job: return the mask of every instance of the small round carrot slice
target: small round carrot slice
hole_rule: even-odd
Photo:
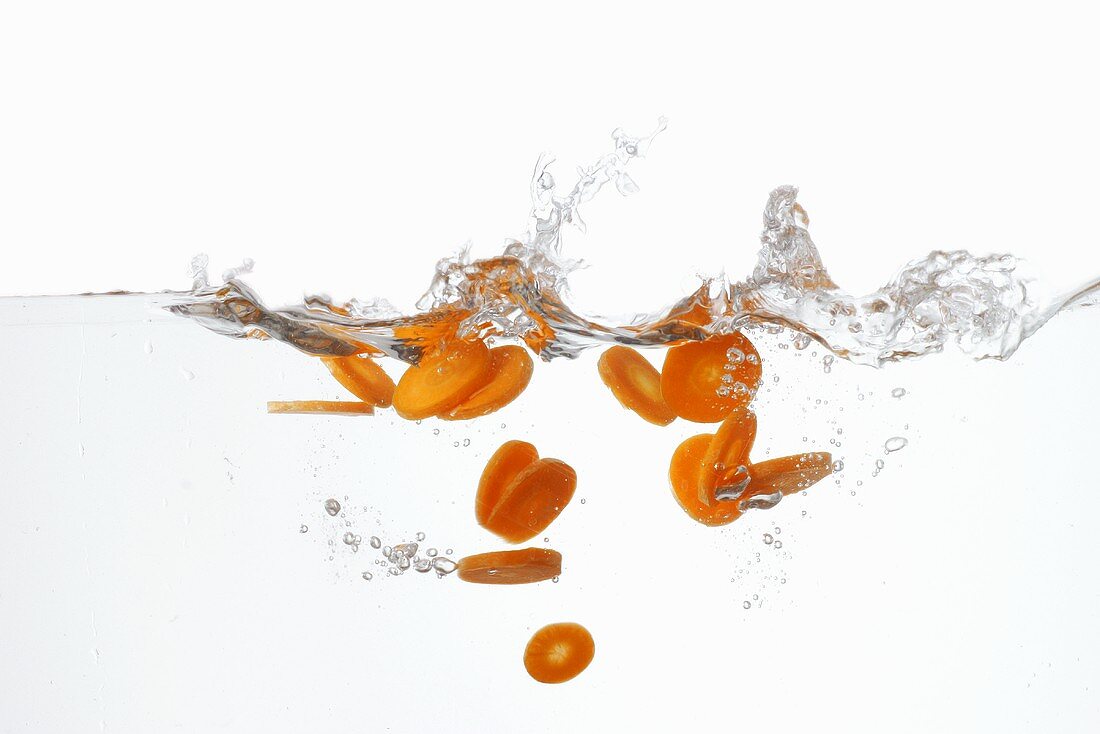
[[[811,486],[832,473],[832,461],[831,454],[827,452],[813,452],[804,454],[781,457],[750,465],[748,469],[750,481],[746,496],[769,494],[779,491],[784,495],[789,495]]]
[[[475,501],[475,517],[480,525],[485,526],[489,516],[498,504],[505,490],[520,472],[539,458],[538,451],[532,444],[517,440],[511,440],[502,444],[488,461],[480,479]]]
[[[539,629],[532,637],[525,648],[523,661],[527,672],[538,682],[550,684],[563,683],[575,677],[585,670],[594,658],[595,648],[593,638],[586,628],[576,623],[554,623]]]
[[[676,416],[668,406],[662,395],[660,374],[652,364],[636,350],[625,346],[617,345],[609,348],[601,356],[598,363],[600,377],[623,407],[633,411],[648,422],[663,426],[672,422]]]
[[[749,454],[756,436],[757,428],[756,415],[745,406],[737,406],[722,422],[709,444],[703,459],[698,481],[698,498],[702,505],[709,506],[716,502],[715,490],[719,483],[719,478],[737,471],[739,467],[749,465]]]
[[[355,356],[322,358],[322,361],[337,381],[362,401],[380,407],[391,406],[396,385],[391,377],[372,359]]]
[[[738,332],[728,335],[713,337],[703,342],[691,342],[671,348],[668,352],[662,369],[661,382],[663,396],[667,404],[677,415],[690,421],[707,423],[720,421],[736,407],[750,403],[752,393],[760,383],[761,371],[760,358],[754,346],[743,334]]]
[[[448,411],[462,402],[488,381],[491,362],[489,349],[480,341],[452,340],[445,350],[425,356],[419,364],[408,368],[398,382],[393,398],[393,405],[399,415],[409,420],[418,420]]]
[[[741,515],[736,502],[716,501],[708,506],[699,500],[699,478],[708,449],[713,438],[713,434],[700,434],[687,439],[679,445],[673,455],[670,465],[669,477],[674,497],[688,516],[700,523],[710,526],[728,525]]]
[[[483,526],[506,541],[516,543],[527,541],[548,527],[570,501],[575,491],[577,480],[575,471],[568,465],[556,459],[540,459],[525,467],[506,488],[500,500],[490,514]]]
[[[522,584],[539,582],[555,578],[561,574],[562,555],[555,550],[540,548],[524,548],[526,549],[491,552],[468,556],[459,560],[457,567],[458,577],[462,580],[473,583],[490,584]]]
[[[448,420],[466,420],[486,415],[500,409],[514,400],[529,384],[533,371],[533,361],[526,348],[512,345],[490,349],[491,360],[489,381],[460,404],[439,417]]]

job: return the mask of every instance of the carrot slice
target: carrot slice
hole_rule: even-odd
[[[735,474],[740,467],[750,465],[749,454],[754,442],[757,430],[756,414],[744,406],[738,406],[726,417],[712,438],[704,455],[698,481],[698,500],[704,506],[710,506],[716,502],[715,493],[720,477]]]
[[[268,401],[267,406],[267,413],[296,414],[331,414],[370,415],[374,413],[374,406],[364,402],[348,401],[332,401],[307,400],[303,401]]]
[[[550,684],[563,683],[575,677],[585,670],[594,658],[595,648],[594,641],[587,629],[577,623],[554,623],[537,630],[525,648],[523,661],[527,672],[538,682]]]
[[[814,452],[803,454],[781,457],[750,465],[748,469],[750,482],[747,496],[780,492],[784,495],[789,495],[811,486],[832,473],[832,461],[831,454],[827,452]]]
[[[532,444],[523,441],[513,440],[501,445],[487,463],[480,480],[475,501],[475,517],[480,525],[485,526],[489,516],[498,504],[505,490],[520,472],[539,458],[538,451]]]
[[[393,398],[393,405],[399,415],[409,420],[419,420],[450,410],[465,400],[488,381],[491,362],[488,348],[480,341],[452,340],[445,350],[424,357],[419,364],[408,368],[399,380]]]
[[[448,420],[465,420],[483,416],[496,411],[513,401],[529,384],[533,371],[533,360],[525,348],[518,346],[504,346],[490,350],[490,375],[488,383],[478,389],[460,404],[439,417]]]
[[[674,497],[688,516],[700,523],[710,526],[718,526],[728,524],[737,519],[741,513],[736,502],[724,502],[716,501],[708,505],[699,500],[699,478],[708,449],[714,437],[712,434],[700,434],[684,440],[674,452],[670,465],[669,476]]]
[[[575,491],[577,479],[575,471],[568,465],[556,459],[540,459],[525,467],[506,488],[500,500],[490,514],[483,526],[506,541],[516,543],[527,541],[548,527],[570,501]]]
[[[662,371],[661,385],[663,396],[668,405],[677,415],[690,421],[707,423],[720,421],[737,406],[748,404],[761,379],[761,367],[759,355],[750,341],[740,332],[714,337],[703,342],[691,342],[671,348],[667,353]]]
[[[661,389],[661,376],[651,363],[636,350],[625,346],[617,345],[609,348],[601,356],[598,363],[600,377],[623,407],[633,411],[648,422],[663,426],[672,422],[676,416],[664,400]]]
[[[382,408],[391,406],[396,383],[373,359],[355,356],[327,357],[321,360],[337,381],[362,401]]]
[[[533,583],[555,578],[560,575],[562,557],[560,553],[551,549],[537,548],[524,548],[526,549],[491,552],[468,556],[459,560],[457,567],[458,577],[462,580],[473,583],[490,584],[520,584]]]

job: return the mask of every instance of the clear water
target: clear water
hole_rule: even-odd
[[[1009,259],[933,254],[864,299],[844,295],[827,277],[788,189],[777,190],[768,205],[760,268],[742,281],[711,281],[667,311],[625,324],[605,324],[568,305],[567,263],[559,260],[560,228],[603,181],[633,190],[621,169],[649,141],[619,135],[615,152],[586,174],[595,183],[558,198],[539,163],[532,230],[511,248],[523,288],[508,288],[481,269],[445,260],[421,315],[394,315],[375,302],[337,306],[315,299],[283,310],[263,307],[238,274],[190,293],[0,299],[0,373],[6,417],[0,430],[0,688],[0,721],[13,730],[311,731],[354,726],[367,731],[564,731],[748,727],[782,731],[838,719],[855,731],[1030,731],[1099,720],[1100,632],[1095,622],[1100,504],[1091,457],[1100,397],[1093,387],[1095,312],[1064,307],[1088,302],[1087,287],[1044,296],[1041,283],[1019,279]],[[709,330],[749,327],[764,359],[755,459],[813,450],[832,451],[838,473],[808,491],[715,530],[687,520],[667,490],[668,459],[680,440],[707,429],[681,421],[658,429],[623,411],[597,380],[595,346],[608,341],[659,343],[685,334],[667,316],[699,303],[716,317]],[[467,423],[404,422],[387,410],[370,417],[266,415],[267,400],[346,397],[315,359],[271,341],[225,339],[215,332],[276,338],[318,354],[368,342],[415,361],[419,344],[393,338],[393,325],[460,308],[489,335],[532,339],[546,358],[524,396],[496,414]],[[520,437],[576,467],[577,497],[538,543],[564,553],[558,583],[506,588],[466,585],[450,574],[449,559],[501,547],[473,521],[472,498],[479,472],[497,445]],[[586,624],[596,638],[596,660],[580,678],[564,686],[541,687],[525,675],[520,656],[530,633],[550,621]],[[918,361],[903,357],[938,350],[960,339],[964,348]],[[554,335],[530,333],[541,316]]]

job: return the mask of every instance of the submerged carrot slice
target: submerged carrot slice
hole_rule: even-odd
[[[750,465],[749,454],[754,442],[757,430],[757,421],[755,413],[743,406],[738,406],[724,420],[709,443],[703,458],[698,480],[698,498],[701,505],[710,507],[715,501],[715,491],[721,476],[731,477],[741,467]]]
[[[625,346],[617,345],[611,347],[602,354],[598,363],[600,377],[623,407],[633,411],[650,423],[663,426],[672,422],[676,416],[665,402],[662,394],[660,373],[638,351]]]
[[[747,496],[780,492],[784,495],[789,495],[811,486],[832,473],[832,461],[831,454],[827,452],[814,452],[777,458],[750,465],[748,470],[750,482]]]
[[[504,346],[490,350],[490,375],[488,383],[476,390],[460,404],[439,417],[448,420],[466,420],[489,414],[498,410],[514,400],[529,384],[533,371],[533,361],[527,350],[518,346]]]
[[[362,401],[381,407],[389,407],[392,403],[395,387],[395,383],[381,367],[371,359],[354,356],[345,357],[325,357],[322,361],[338,382]]]
[[[531,677],[542,683],[555,684],[565,682],[575,677],[585,670],[594,658],[595,648],[594,641],[587,629],[577,623],[554,623],[537,630],[528,643],[524,652],[524,666]]]
[[[713,434],[700,434],[688,438],[677,447],[670,462],[669,478],[674,497],[688,516],[700,523],[710,526],[718,526],[728,524],[737,519],[741,513],[736,502],[715,501],[709,504],[702,503],[699,496],[700,476],[709,447],[714,438]]]
[[[333,414],[370,415],[374,413],[374,406],[364,402],[346,401],[330,401],[307,400],[303,401],[268,401],[267,406],[267,413],[298,414]]]
[[[718,422],[739,405],[747,405],[760,381],[761,367],[759,355],[750,341],[738,332],[711,338],[703,342],[691,342],[671,348],[667,353],[662,371],[661,382],[663,396],[668,405],[678,416],[694,422]]]
[[[573,496],[577,480],[575,471],[568,465],[556,459],[540,459],[530,464],[520,472],[506,488],[499,501],[486,520],[484,527],[508,542],[517,543],[527,541],[545,529],[561,512]]]
[[[409,420],[418,420],[451,410],[465,400],[476,390],[483,386],[489,379],[491,360],[488,348],[480,341],[456,340],[451,341],[445,351],[425,356],[418,365],[409,367],[399,380],[393,398],[393,405],[399,415]]]
[[[466,582],[488,584],[518,584],[533,583],[555,578],[560,575],[562,557],[560,553],[551,549],[537,548],[528,548],[517,550],[491,552],[468,556],[459,560],[457,567],[458,577]]]
[[[480,525],[485,526],[489,516],[498,504],[504,492],[520,472],[539,458],[538,451],[532,444],[523,441],[513,440],[501,445],[489,460],[481,476],[475,501],[475,517]]]

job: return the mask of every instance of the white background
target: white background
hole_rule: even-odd
[[[873,374],[840,365],[825,384],[818,366],[765,352],[768,368],[784,379],[769,397],[759,445],[784,453],[800,436],[845,427],[850,475],[842,485],[712,533],[684,520],[660,478],[674,444],[697,429],[680,422],[662,432],[628,419],[595,384],[593,358],[541,368],[526,402],[482,426],[406,426],[387,417],[373,423],[273,423],[260,409],[266,398],[339,397],[323,375],[279,345],[228,342],[176,321],[26,330],[7,302],[0,373],[5,420],[0,561],[0,731],[300,731],[355,727],[365,731],[568,731],[661,728],[888,731],[1096,731],[1100,663],[1092,416],[1095,314],[1077,313],[1052,322],[1008,364],[966,365],[947,356]],[[642,191],[625,200],[608,190],[585,211],[589,235],[569,234],[565,249],[592,264],[573,279],[574,302],[586,312],[621,313],[660,308],[693,287],[695,272],[744,275],[754,263],[762,206],[773,185],[795,183],[832,277],[856,293],[882,285],[902,263],[938,247],[1019,253],[1056,287],[1100,273],[1092,211],[1097,199],[1096,20],[1084,5],[918,4],[597,5],[593,2],[491,5],[5,3],[0,12],[0,295],[186,288],[191,256],[208,252],[214,275],[250,256],[258,263],[252,281],[271,303],[295,301],[305,292],[386,297],[408,309],[427,285],[434,262],[471,239],[475,255],[490,255],[525,226],[528,178],[540,150],[555,150],[559,182],[609,149],[612,128],[645,134],[663,113],[671,126],[630,170]],[[561,585],[504,595],[418,577],[365,585],[346,554],[328,570],[319,501],[343,486],[385,533],[454,533],[458,554],[485,549],[458,486],[507,437],[503,422],[580,470],[585,506],[573,505],[550,534],[568,558]],[[526,679],[517,657],[531,630],[556,617],[584,620],[597,636],[598,661],[576,682],[549,690]],[[873,481],[867,475],[882,440],[911,424],[910,445]],[[782,525],[791,559],[750,566],[772,524]],[[822,393],[848,417],[804,405]],[[885,398],[895,384],[909,387],[909,403]],[[759,591],[764,603],[742,614],[741,600]]]

